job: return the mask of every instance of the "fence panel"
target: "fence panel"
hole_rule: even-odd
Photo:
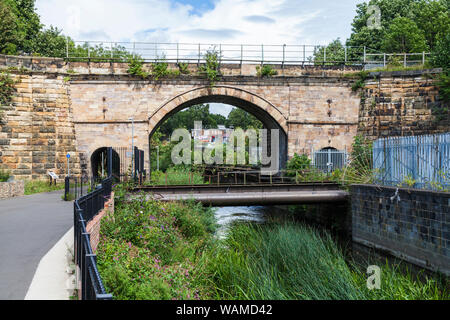
[[[106,292],[97,268],[96,254],[94,254],[90,244],[90,235],[86,229],[87,223],[91,220],[102,210],[107,199],[111,195],[112,183],[112,176],[102,181],[102,185],[86,195],[74,201],[74,246],[75,262],[78,267],[79,273],[78,278],[81,279],[81,300],[111,300],[112,296]]]
[[[385,185],[397,186],[404,185],[417,188],[435,190],[448,190],[450,187],[450,133],[432,135],[405,137],[395,137],[379,139],[374,142],[373,152],[375,176],[378,183]]]

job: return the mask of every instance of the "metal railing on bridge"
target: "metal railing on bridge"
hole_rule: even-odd
[[[263,64],[286,65],[354,65],[369,68],[386,66],[392,58],[398,57],[405,66],[417,64],[424,64],[429,53],[424,52],[395,54],[382,53],[363,46],[342,46],[334,47],[323,45],[309,45],[298,44],[294,45],[237,44],[173,43],[125,42],[79,41],[66,42],[66,58],[70,60],[108,61],[127,62],[131,56],[138,56],[148,62],[196,63],[200,64],[205,63],[208,52],[217,52],[220,64],[228,63],[233,64]]]

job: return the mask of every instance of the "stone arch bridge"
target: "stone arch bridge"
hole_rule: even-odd
[[[278,66],[278,76],[262,78],[256,76],[256,65],[221,65],[222,75],[212,87],[206,79],[197,75],[198,65],[189,65],[192,74],[157,80],[143,80],[127,74],[128,65],[124,63],[67,62],[61,59],[0,56],[0,66],[10,68],[12,77],[20,82],[16,84],[16,91],[11,105],[5,108],[0,136],[0,168],[9,170],[18,178],[43,178],[49,169],[63,175],[66,170],[66,154],[71,152],[72,174],[92,173],[90,160],[93,154],[103,147],[130,148],[134,126],[134,145],[146,152],[145,170],[149,171],[149,137],[163,121],[179,110],[200,103],[227,103],[244,109],[259,118],[268,129],[280,129],[280,152],[285,159],[297,153],[310,153],[312,149],[317,150],[330,147],[340,150],[349,149],[358,130],[365,131],[381,122],[375,115],[397,118],[397,100],[405,104],[401,92],[396,97],[391,89],[391,101],[371,100],[362,101],[360,92],[353,92],[351,86],[355,80],[342,75],[352,70],[291,66]],[[413,90],[427,90],[420,96],[429,95],[433,100],[438,91],[429,80],[406,79],[402,77],[400,84],[408,83]],[[367,94],[381,95],[384,87],[378,80]],[[431,116],[426,105],[422,117],[427,124]],[[416,108],[411,106],[402,107],[401,112]],[[377,115],[371,111],[374,107],[382,110]],[[395,84],[391,77],[387,86]],[[177,68],[175,64],[168,68]]]
[[[168,117],[185,108],[196,104],[207,103],[224,103],[239,107],[251,113],[259,119],[267,129],[280,129],[280,159],[282,163],[295,153],[308,152],[312,149],[331,147],[341,150],[350,147],[358,125],[359,96],[352,92],[349,82],[330,78],[315,79],[310,77],[287,79],[266,79],[233,77],[217,83],[212,88],[202,79],[181,79],[153,82],[123,79],[89,78],[75,79],[70,82],[70,91],[77,145],[78,151],[84,153],[89,157],[97,149],[105,146],[126,147],[131,145],[132,130],[134,130],[134,144],[149,155],[149,137]]]

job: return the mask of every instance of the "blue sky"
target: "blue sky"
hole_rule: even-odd
[[[348,38],[351,32],[351,23],[356,13],[356,5],[365,0],[210,0],[204,1],[196,0],[36,0],[36,6],[42,22],[47,26],[53,25],[63,30],[63,33],[78,41],[107,41],[118,42],[122,41],[161,42],[248,44],[308,44],[315,45],[326,44],[337,38],[344,40]],[[228,109],[217,105],[212,109],[227,113]]]

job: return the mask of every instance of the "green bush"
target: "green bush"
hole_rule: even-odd
[[[8,171],[0,169],[0,182],[7,182],[10,177],[10,173]]]
[[[258,77],[270,77],[276,75],[277,75],[278,72],[271,67],[273,66],[267,65],[263,65],[261,66],[257,66],[256,68]]]
[[[210,86],[214,86],[215,82],[216,82],[219,75],[220,75],[219,68],[219,61],[220,57],[218,52],[217,52],[214,47],[213,49],[208,50],[204,57],[206,61],[205,65],[200,67],[200,73],[205,75],[208,80],[209,80],[210,84]]]
[[[146,79],[151,75],[143,69],[143,65],[144,61],[143,59],[136,55],[134,55],[129,59],[128,63],[130,68],[126,71],[130,74],[139,77],[143,79]]]
[[[168,299],[197,299],[201,296],[206,297],[208,293],[207,285],[203,279],[202,268],[198,263],[202,252],[208,247],[212,239],[212,233],[215,229],[215,222],[213,211],[193,202],[180,203],[182,202],[165,203],[154,201],[147,201],[142,198],[138,200],[125,202],[116,198],[116,204],[114,217],[102,221],[101,238],[97,253],[99,270],[107,291],[112,293],[115,299],[133,300]],[[119,191],[116,185],[115,190]]]

